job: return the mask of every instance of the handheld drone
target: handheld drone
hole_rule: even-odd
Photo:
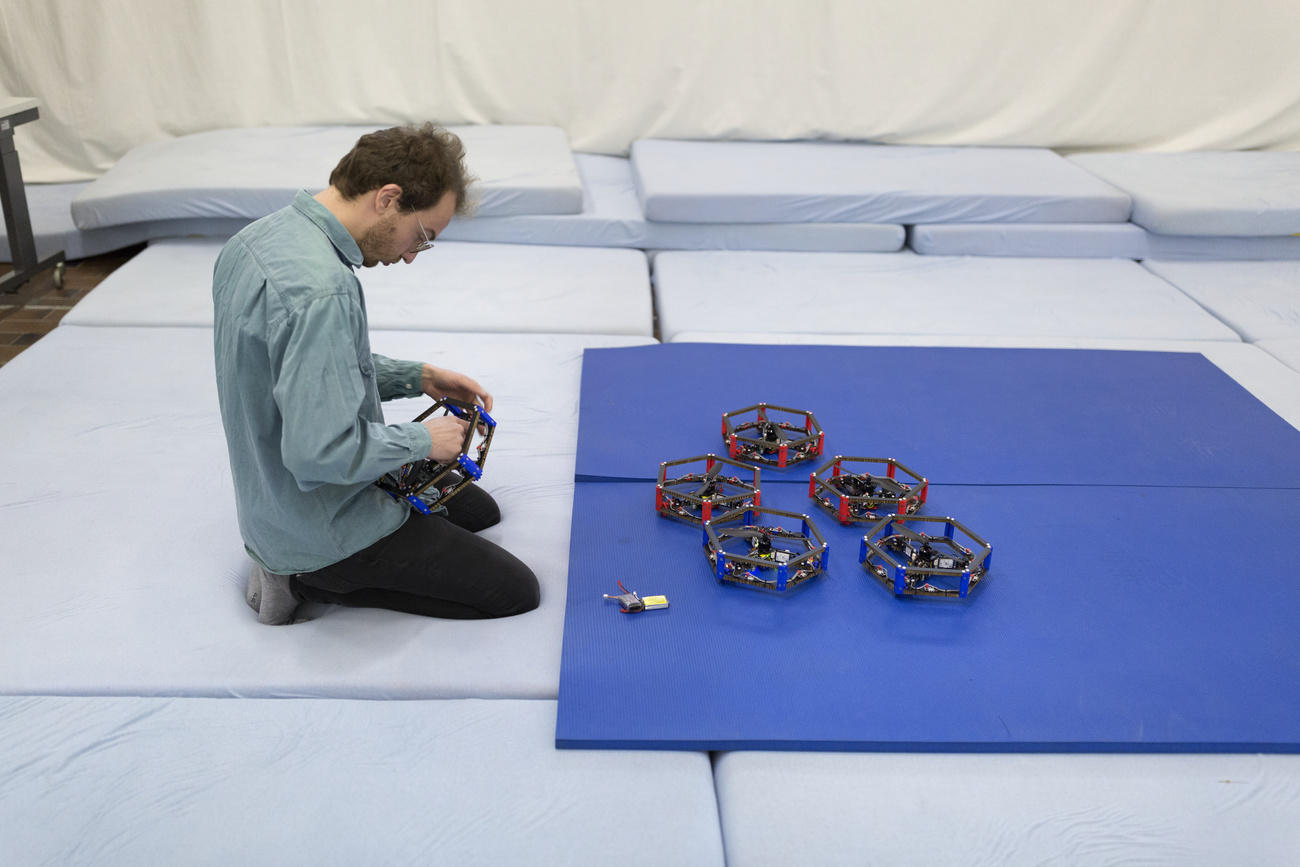
[[[829,545],[806,515],[756,507],[725,519],[706,521],[703,525],[703,541],[706,554],[719,581],[778,591],[792,588],[825,571]],[[774,518],[801,522],[798,530],[779,524],[760,524],[759,518]]]
[[[824,442],[824,432],[812,412],[761,403],[722,415],[722,436],[728,447],[729,457],[750,460],[784,468],[788,465],[821,455]],[[754,418],[742,421],[737,418],[751,412],[756,413]],[[771,412],[781,414],[772,418]]]
[[[438,410],[465,420],[468,424],[459,454],[451,460],[441,463],[428,459],[411,462],[380,478],[375,484],[395,499],[404,500],[422,514],[433,514],[433,508],[440,506],[470,483],[480,478],[490,444],[497,424],[483,408],[475,404],[444,396],[413,420],[419,423]],[[481,432],[483,439],[474,448],[474,437]],[[475,458],[469,456],[472,447],[475,452]]]
[[[928,480],[892,458],[837,456],[833,460],[810,475],[809,496],[842,524],[875,521],[890,513],[905,515],[915,513],[926,500],[928,493]],[[874,475],[867,471],[851,472],[855,464],[884,466],[884,475]]]
[[[897,595],[965,598],[982,580],[991,565],[991,546],[952,517],[915,516],[893,516],[880,520],[862,540],[859,559],[865,570]],[[931,535],[916,526],[928,523],[942,525],[942,535]]]
[[[710,454],[661,463],[656,487],[655,508],[660,515],[673,518],[698,526],[709,520],[730,518],[747,509],[760,505],[760,469]],[[680,467],[687,471],[681,475],[669,479],[669,468]],[[731,475],[721,475],[725,466],[741,471]],[[752,480],[746,481],[740,473],[749,475]]]

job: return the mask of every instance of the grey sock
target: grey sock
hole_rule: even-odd
[[[258,623],[269,625],[282,625],[293,622],[295,610],[298,606],[298,601],[293,595],[290,588],[290,576],[267,572],[255,564],[252,569],[260,573],[260,596],[258,608]]]
[[[261,577],[264,573],[260,566],[254,564],[248,573],[246,589],[246,602],[256,613],[259,609],[262,590],[262,582]]]

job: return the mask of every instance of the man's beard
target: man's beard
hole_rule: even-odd
[[[396,217],[382,220],[369,228],[357,243],[363,257],[362,267],[372,267],[387,259],[386,254],[392,250],[392,240],[396,233]],[[394,260],[401,257],[393,257]]]

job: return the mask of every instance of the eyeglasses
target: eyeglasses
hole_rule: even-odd
[[[408,252],[415,254],[426,251],[434,247],[434,243],[423,226],[417,214],[417,220],[423,240]]]

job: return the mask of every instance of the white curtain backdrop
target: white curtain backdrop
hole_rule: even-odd
[[[231,126],[405,122],[428,119],[446,123],[538,123],[562,126],[576,150],[622,154],[635,138],[857,139],[896,143],[1048,146],[1064,150],[1300,149],[1300,0],[654,0],[372,0],[0,0],[0,95],[39,98],[41,120],[18,128],[18,146],[27,181],[68,181],[95,177],[134,145],[183,134]]]

